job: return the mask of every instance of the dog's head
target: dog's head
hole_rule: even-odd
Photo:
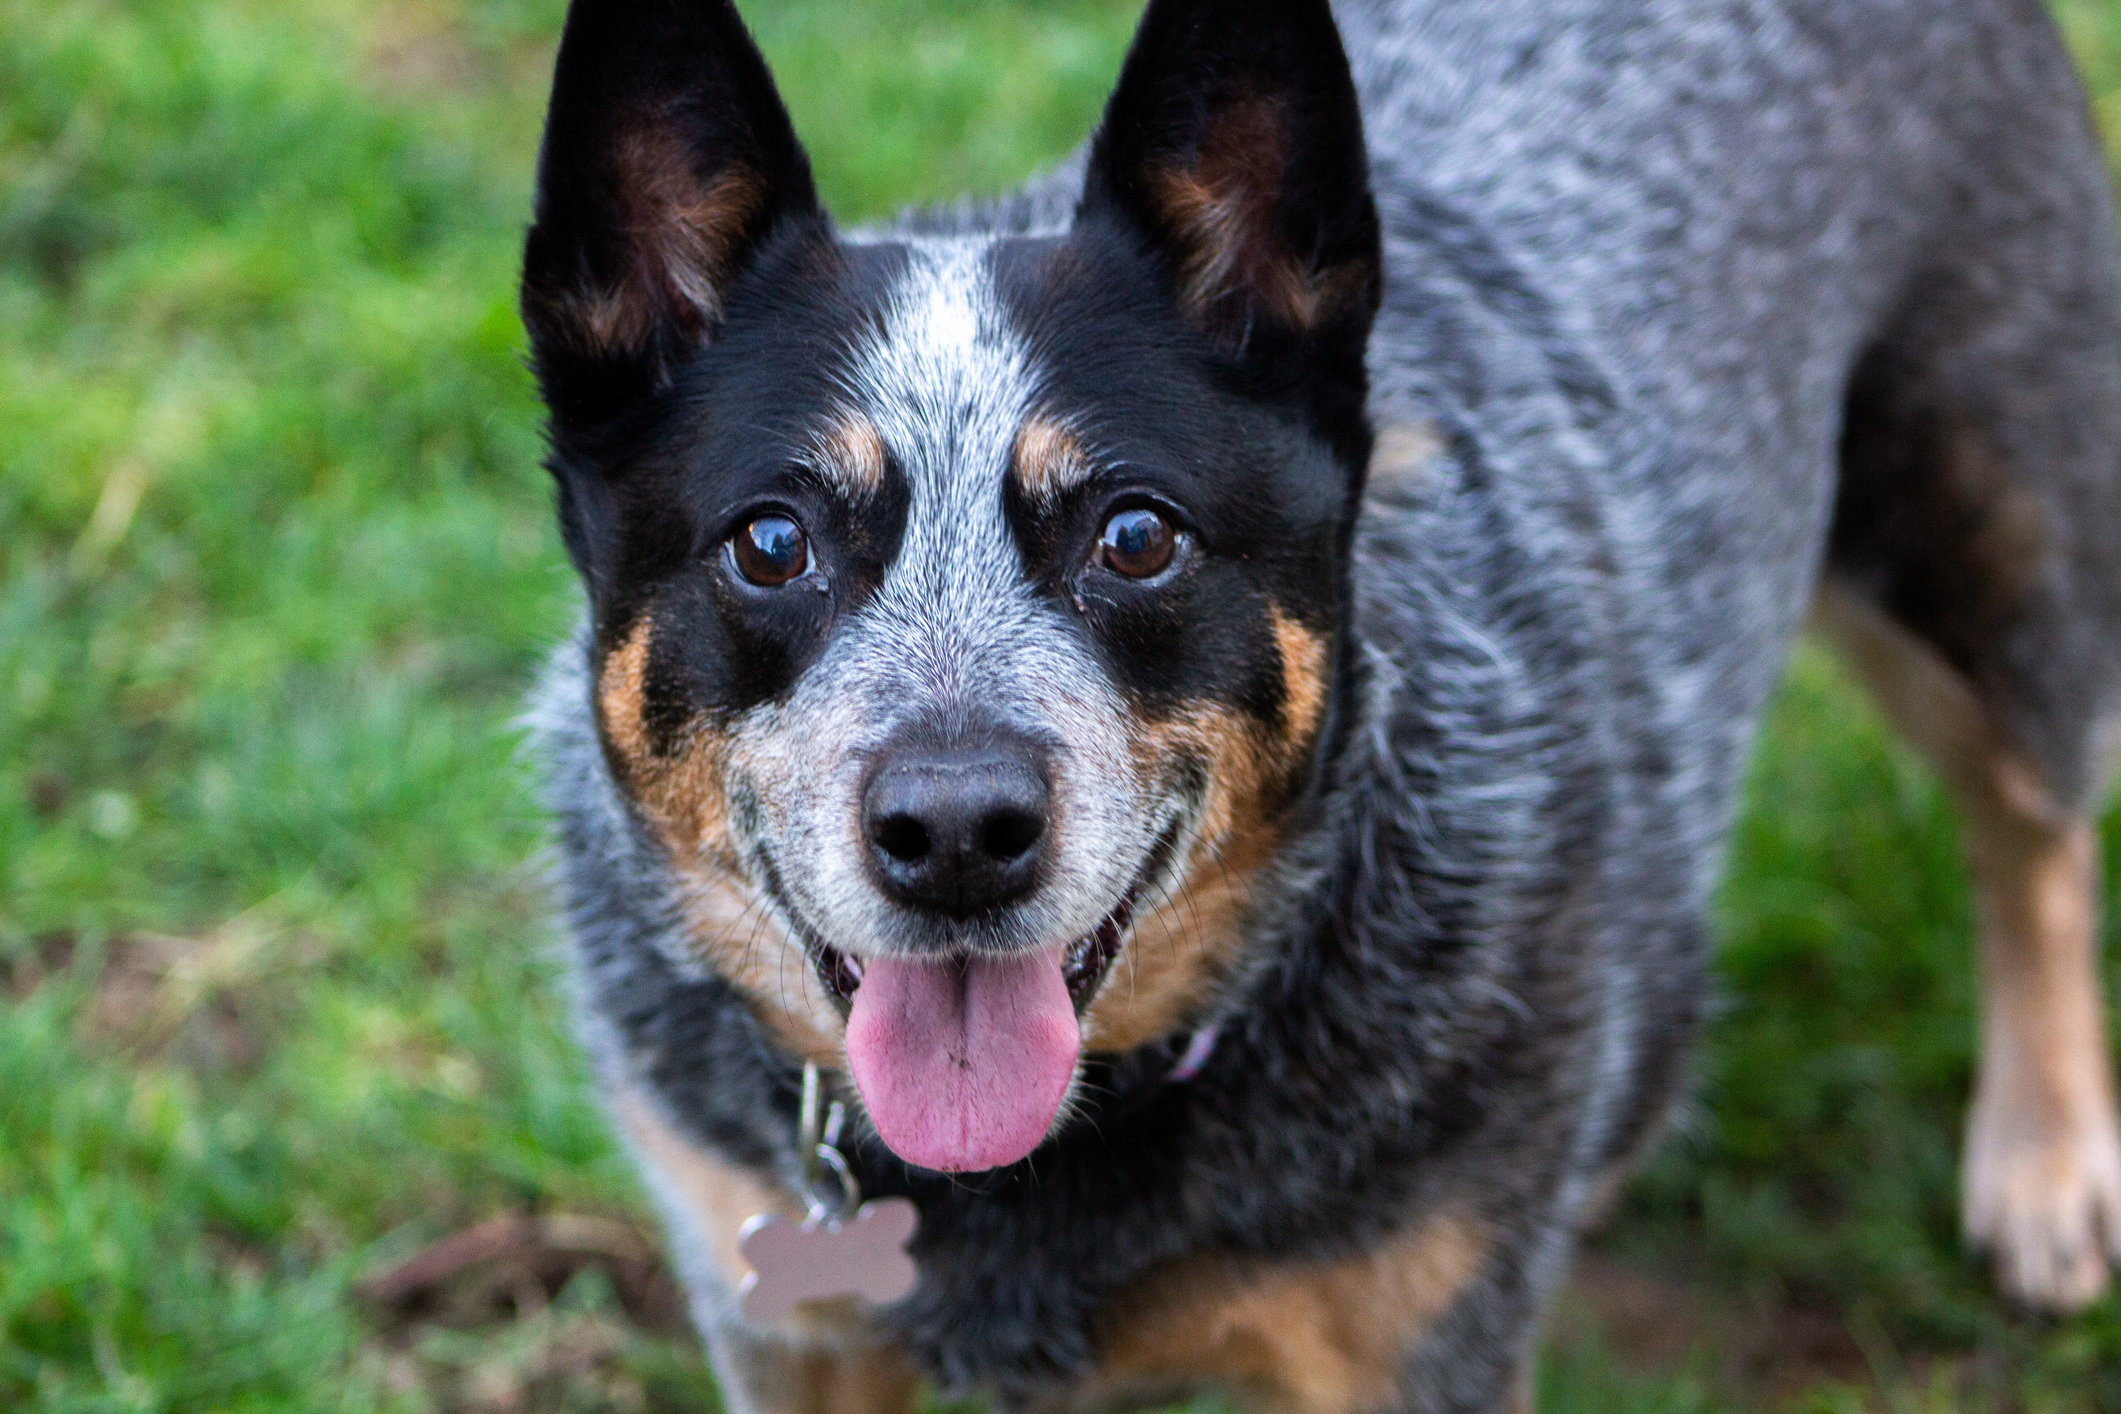
[[[741,988],[780,1036],[818,1061],[849,1065],[879,1135],[909,1162],[961,1171],[1015,1162],[1044,1139],[1073,1084],[1080,1049],[1118,1050],[1165,1034],[1192,1016],[1233,958],[1251,881],[1272,858],[1318,769],[1340,671],[1349,543],[1368,446],[1363,355],[1382,270],[1357,100],[1326,0],[1159,0],[1150,6],[1094,144],[1077,215],[1065,233],[1001,239],[843,240],[831,228],[765,64],[725,0],[577,3],[561,47],[524,270],[523,309],[548,407],[563,531],[594,611],[598,726],[615,779],[672,860],[700,957]]]

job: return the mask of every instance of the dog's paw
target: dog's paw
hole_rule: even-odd
[[[1970,1245],[1991,1255],[1999,1284],[2009,1298],[2035,1309],[2062,1312],[2078,1310],[2096,1300],[2107,1287],[2110,1264],[2121,1265],[2121,1137],[2111,1113],[2076,1122],[2029,1122],[2027,1115],[2003,1104],[1977,1103],[1970,1127],[1965,1163],[1964,1220]]]

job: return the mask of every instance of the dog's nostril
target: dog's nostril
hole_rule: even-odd
[[[893,815],[878,821],[872,834],[876,845],[897,860],[904,863],[914,863],[928,856],[932,846],[928,831],[919,820],[909,815]]]
[[[992,858],[1005,861],[1017,858],[1037,844],[1045,830],[1045,821],[1038,816],[1024,811],[1004,810],[996,813],[985,822],[981,835],[981,847]]]

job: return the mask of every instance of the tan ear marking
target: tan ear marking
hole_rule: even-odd
[[[1278,231],[1280,187],[1288,162],[1285,106],[1272,98],[1234,102],[1204,135],[1191,163],[1152,169],[1147,176],[1152,205],[1185,254],[1179,274],[1183,312],[1196,323],[1210,328],[1230,318],[1227,306],[1247,293],[1271,317],[1299,331],[1313,327],[1360,296],[1370,277],[1363,269],[1312,270],[1306,253],[1289,249]]]
[[[687,305],[703,324],[711,324],[721,313],[721,288],[732,273],[733,256],[745,229],[764,202],[765,190],[758,176],[743,166],[731,166],[704,178],[678,136],[658,126],[643,126],[621,138],[616,156],[627,229],[642,257],[644,275],[661,275],[667,295]]]
[[[758,174],[737,165],[703,177],[678,136],[649,123],[635,128],[617,140],[613,160],[624,233],[632,248],[626,270],[611,284],[533,294],[539,324],[591,354],[628,353],[644,348],[664,321],[675,321],[690,337],[704,337],[722,315],[722,291],[734,273],[736,251],[767,196]]]

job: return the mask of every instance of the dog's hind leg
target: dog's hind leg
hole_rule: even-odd
[[[2095,824],[2121,719],[2121,289],[2110,179],[2065,49],[2045,23],[2009,39],[2008,60],[1981,74],[1987,98],[1958,105],[1936,135],[1951,175],[1916,244],[1898,304],[1878,327],[1846,390],[1839,479],[1818,618],[1892,719],[1938,766],[1959,806],[1977,906],[1981,1056],[1967,1134],[1962,1207],[1969,1241],[1992,1252],[2003,1289],[2027,1305],[2068,1310],[2094,1299],[2121,1258],[2121,1136],[2097,960],[2100,859]]]
[[[1994,1254],[2002,1286],[2018,1300],[2044,1307],[2075,1307],[2092,1299],[2105,1287],[2108,1258],[2121,1258],[2121,1148],[2096,961],[2097,842],[2090,824],[2056,800],[2039,773],[1999,732],[1970,683],[1929,646],[1867,600],[1830,581],[1820,596],[1813,622],[1837,645],[1889,718],[1938,766],[1959,806],[1976,895],[1981,1000],[1979,1076],[1967,1136],[1963,1201],[1968,1238]]]
[[[1938,766],[1959,806],[1975,890],[1981,987],[1981,1057],[1968,1130],[1963,1199],[1968,1238],[1993,1253],[2003,1288],[2028,1305],[2072,1309],[2096,1297],[2121,1253],[2121,1144],[2097,963],[2099,854],[2093,822],[2111,763],[2121,702],[2121,311],[2110,181],[2060,45],[2028,46],[2013,82],[2035,89],[1969,120],[1949,211],[1929,237],[1900,306],[1858,365],[1848,386],[1837,497],[1818,617],[1893,721]]]

